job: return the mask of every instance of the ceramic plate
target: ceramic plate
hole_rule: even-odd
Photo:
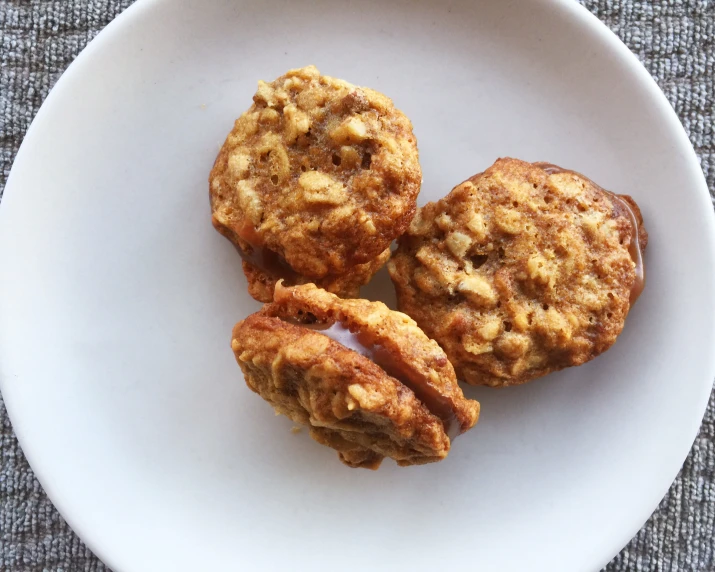
[[[30,129],[15,162],[0,211],[0,367],[3,395],[22,445],[43,486],[71,526],[116,571],[279,569],[341,570],[598,570],[636,533],[668,489],[696,436],[715,374],[714,241],[712,207],[697,159],[672,108],[633,55],[598,21],[574,1],[338,1],[140,0],[93,41],[57,84]],[[646,259],[649,282],[615,347],[594,362],[509,390],[467,389],[483,403],[479,426],[458,441],[446,462],[405,469],[386,461],[380,471],[351,470],[340,464],[334,452],[290,431],[292,425],[246,388],[228,344],[233,323],[259,308],[248,296],[237,253],[210,225],[207,176],[219,147],[236,117],[249,106],[257,82],[313,62],[323,72],[387,93],[413,121],[424,173],[421,203],[436,199],[501,156],[550,161],[584,173],[608,189],[636,197],[651,235]],[[391,300],[392,288],[383,272],[364,295]]]

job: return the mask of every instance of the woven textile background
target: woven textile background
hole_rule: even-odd
[[[715,188],[715,0],[581,0],[584,5],[614,30],[644,63],[668,97],[680,117],[700,159],[712,195]],[[54,82],[93,36],[129,5],[132,0],[0,0],[0,198],[14,157],[28,127]],[[606,568],[609,572],[628,571],[715,570],[715,397],[710,403],[701,431],[679,476],[653,516],[635,538]],[[80,541],[56,511],[38,483],[22,453],[0,399],[0,570],[103,571],[107,569]]]

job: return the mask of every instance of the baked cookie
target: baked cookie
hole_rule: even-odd
[[[243,269],[247,280],[249,294],[255,299],[262,302],[272,302],[274,289],[277,282],[281,280],[293,285],[299,285],[309,283],[315,283],[321,288],[345,298],[358,298],[360,287],[368,283],[372,277],[387,261],[391,255],[389,248],[374,259],[364,264],[356,265],[347,273],[335,275],[329,274],[320,279],[312,279],[297,273],[290,268],[281,257],[266,249],[257,249],[247,246],[245,251],[238,247],[237,248],[243,259]],[[248,261],[258,258],[257,262],[253,263]]]
[[[275,302],[237,324],[233,330],[232,347],[248,386],[272,405],[276,411],[309,428],[313,439],[337,450],[342,461],[352,467],[377,468],[385,456],[404,466],[439,461],[447,456],[453,438],[475,425],[479,414],[479,402],[466,399],[456,381],[454,370],[440,347],[426,336],[408,316],[388,309],[384,304],[360,299],[344,300],[313,285],[285,287],[279,281],[275,290]]]
[[[428,336],[442,345],[460,379],[475,385],[504,386],[520,384],[562,368],[583,364],[609,348],[620,333],[629,310],[644,285],[643,251],[648,241],[640,210],[631,197],[610,193],[580,174],[545,163],[532,164],[513,159],[500,159],[491,167],[454,188],[444,199],[421,208],[387,266],[396,288],[399,309],[413,317]]]
[[[270,83],[260,82],[251,107],[238,119],[220,151],[209,178],[213,225],[244,253],[244,265],[252,294],[262,301],[271,301],[269,293],[278,278],[289,283],[313,282],[339,294],[355,295],[387,259],[391,241],[405,231],[414,215],[421,182],[417,145],[409,119],[392,105],[392,101],[381,93],[320,74],[314,66],[292,70]],[[270,266],[261,263],[267,257],[279,262]]]

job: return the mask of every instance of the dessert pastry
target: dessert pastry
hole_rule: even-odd
[[[376,469],[384,457],[390,457],[403,466],[439,461],[447,456],[455,436],[469,429],[476,423],[479,413],[479,402],[466,399],[456,381],[453,369],[440,347],[426,336],[408,316],[388,309],[384,304],[360,299],[344,300],[313,285],[284,287],[280,281],[275,287],[275,302],[237,324],[233,331],[232,348],[249,387],[272,405],[276,411],[309,428],[313,439],[338,451],[340,459],[349,466]]]
[[[427,335],[438,342],[445,351],[461,380],[474,385],[504,386],[520,384],[556,370],[585,363],[611,347],[622,330],[627,314],[644,286],[643,252],[648,241],[640,210],[631,197],[608,192],[581,174],[544,163],[532,164],[513,159],[499,159],[492,167],[455,187],[445,198],[420,209],[387,266],[396,288],[399,309],[414,318]]]
[[[421,178],[417,147],[410,122],[386,96],[367,88],[357,87],[341,80],[320,75],[314,66],[292,70],[270,83],[260,82],[251,107],[239,117],[220,151],[209,178],[213,225],[236,245],[242,255],[252,297],[269,303],[276,280],[283,279],[289,284],[315,283],[342,296],[357,296],[358,290],[389,258],[389,244],[406,229],[415,213]]]

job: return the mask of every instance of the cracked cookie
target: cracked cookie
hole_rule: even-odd
[[[414,215],[421,182],[417,145],[409,119],[395,107],[390,99],[375,91],[319,74],[314,65],[289,71],[271,83],[260,81],[252,106],[238,118],[218,155],[209,178],[212,221],[216,229],[232,241],[242,255],[252,297],[269,303],[276,280],[283,279],[290,284],[313,283],[344,296],[356,296],[358,291],[387,260],[391,241],[405,231]]]
[[[275,288],[275,302],[237,324],[233,330],[232,347],[248,386],[272,405],[276,411],[309,428],[313,439],[338,451],[341,461],[350,466],[376,469],[384,457],[392,458],[401,466],[439,461],[447,456],[453,438],[475,425],[479,414],[479,402],[466,399],[456,381],[454,371],[441,348],[426,336],[409,316],[388,309],[384,304],[360,299],[344,300],[313,285],[284,287],[280,281]]]
[[[585,363],[611,347],[622,330],[627,314],[644,285],[643,252],[648,241],[640,210],[631,197],[607,192],[583,175],[545,163],[532,164],[513,159],[499,159],[492,167],[455,187],[446,197],[419,210],[387,266],[396,289],[399,309],[414,318],[429,337],[439,342],[456,370],[458,378],[475,385],[504,386],[524,383],[553,371]]]

